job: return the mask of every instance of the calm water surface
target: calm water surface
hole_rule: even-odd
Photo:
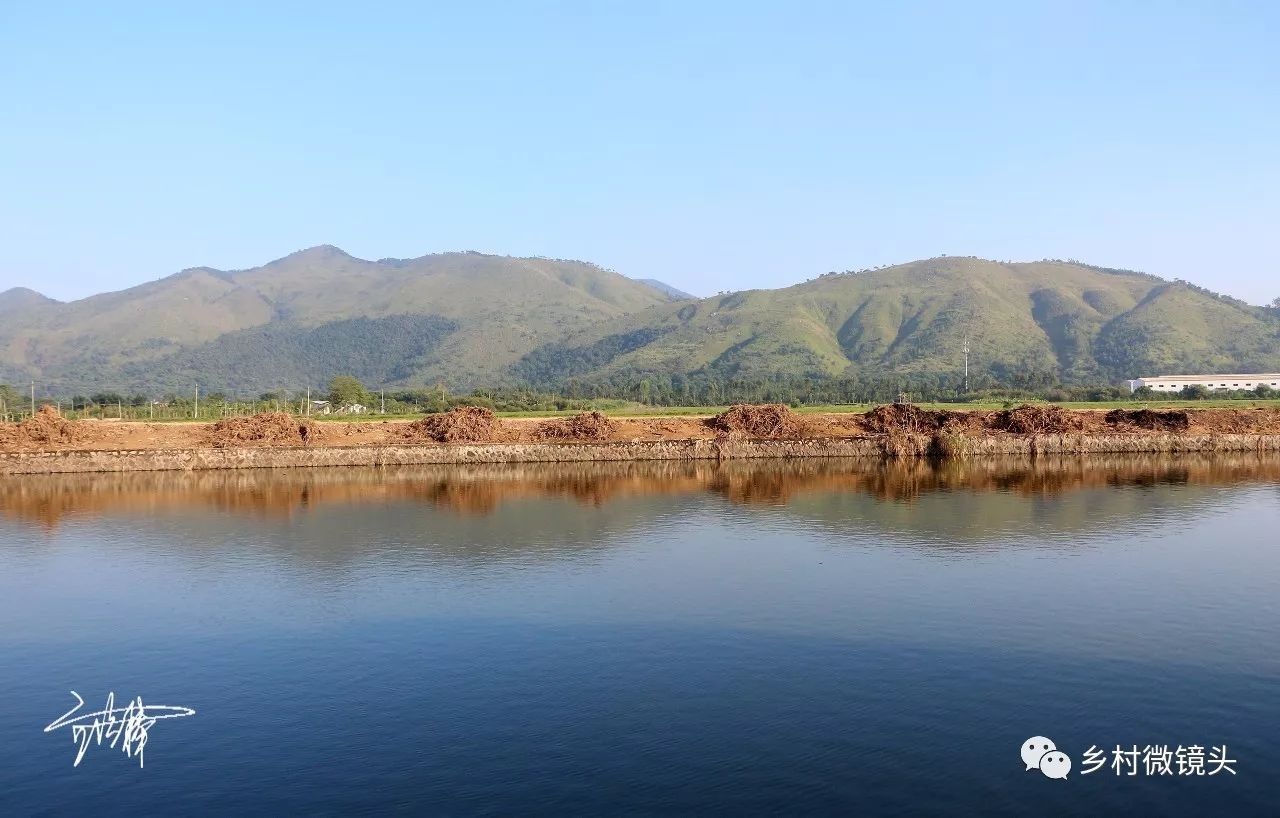
[[[0,814],[681,814],[746,813],[973,814],[1280,814],[1280,461],[1243,457],[1208,460],[1100,459],[928,467],[838,463],[480,467],[79,476],[0,479]],[[154,725],[143,768],[109,746],[92,746],[77,769],[70,731],[41,732],[72,705],[73,689],[99,710],[106,695],[195,708],[196,716]],[[1227,745],[1237,776],[1079,775],[1086,748]],[[1018,749],[1030,735],[1049,735],[1075,764],[1065,782],[1024,770]]]

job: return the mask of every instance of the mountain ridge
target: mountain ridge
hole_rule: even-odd
[[[68,303],[17,311],[0,324],[0,380],[36,379],[60,388],[174,388],[199,378],[199,373],[177,371],[183,356],[217,340],[269,325],[301,334],[333,322],[407,315],[439,319],[434,325],[454,327],[440,342],[440,358],[432,376],[461,380],[500,378],[509,365],[532,347],[592,321],[615,316],[668,300],[650,287],[586,262],[496,256],[472,252],[432,254],[392,264],[357,259],[335,247],[322,245],[292,253],[255,268],[227,271],[200,266],[116,292],[99,294]],[[298,371],[248,373],[246,380],[265,379],[276,382],[299,377]],[[254,360],[267,361],[271,356],[251,355]]]
[[[650,378],[856,377],[880,372],[925,378],[961,369],[961,343],[969,336],[973,372],[1005,382],[1110,382],[1156,371],[1280,369],[1280,314],[1189,284],[1139,272],[1064,261],[1005,262],[950,255],[869,270],[828,273],[787,287],[681,298],[651,284],[581,261],[491,255],[472,251],[429,254],[412,259],[361,260],[332,245],[318,245],[249,269],[225,271],[199,266],[130,288],[64,303],[19,291],[0,321],[0,382],[34,379],[60,390],[179,390],[199,380],[204,388],[263,389],[320,381],[343,370],[380,385],[420,386],[442,380],[453,388],[524,383],[554,387],[570,379],[624,383]]]
[[[592,328],[529,355],[516,366],[527,380],[592,377],[623,381],[680,373],[707,378],[766,378],[777,372],[824,378],[876,373],[917,375],[959,372],[963,366],[963,338],[970,337],[973,368],[1007,382],[1021,378],[1050,382],[1113,382],[1150,369],[1217,369],[1232,365],[1273,369],[1280,366],[1280,319],[1274,312],[1189,285],[1145,273],[1058,261],[1003,263],[969,257],[940,257],[872,270],[831,273],[779,290],[746,290],[685,303],[657,306],[605,328]],[[564,361],[589,361],[576,369]]]

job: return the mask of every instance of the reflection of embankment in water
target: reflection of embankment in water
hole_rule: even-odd
[[[504,502],[528,498],[569,498],[596,506],[627,497],[714,492],[738,504],[786,504],[798,495],[819,492],[864,494],[878,500],[909,501],[934,492],[998,491],[1035,496],[1106,486],[1174,484],[1228,485],[1249,482],[1280,482],[1280,456],[1252,454],[1207,455],[1117,455],[933,461],[921,460],[874,462],[864,460],[804,459],[785,461],[679,461],[271,470],[253,470],[23,476],[0,480],[0,515],[52,527],[68,516],[104,514],[158,515],[198,507],[242,515],[286,517],[314,505],[419,502],[466,515],[488,515]]]

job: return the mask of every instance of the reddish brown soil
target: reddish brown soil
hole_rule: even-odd
[[[86,436],[84,429],[78,423],[64,419],[55,407],[45,404],[33,415],[16,424],[0,424],[0,449],[9,450],[21,450],[29,448],[62,448],[83,441]]]
[[[877,434],[930,434],[941,431],[981,433],[986,427],[987,412],[977,411],[928,410],[910,404],[890,404],[874,408],[861,417],[864,430]]]
[[[144,450],[247,446],[350,446],[416,443],[501,443],[647,441],[727,438],[738,439],[831,438],[876,437],[893,449],[918,449],[939,431],[966,436],[1072,434],[1100,435],[1203,434],[1280,434],[1279,408],[1080,411],[1032,405],[999,411],[939,411],[907,405],[880,406],[866,414],[796,414],[782,406],[736,406],[719,417],[653,417],[601,418],[589,414],[575,418],[496,418],[486,409],[466,408],[413,421],[317,422],[274,413],[255,417],[226,419],[217,423],[149,423],[94,420],[68,421],[49,408],[21,423],[0,424],[0,451],[103,450]],[[308,429],[305,442],[299,427]]]
[[[1280,425],[1280,411],[1261,408],[1248,410],[1210,409],[1191,413],[1189,430],[1193,432],[1200,430],[1225,433],[1256,434],[1275,433]]]
[[[1119,428],[1175,432],[1188,430],[1190,424],[1190,416],[1187,411],[1179,410],[1155,411],[1146,409],[1136,410],[1116,409],[1106,413],[1105,419],[1108,424]]]
[[[582,412],[570,418],[555,418],[538,424],[533,433],[537,439],[552,441],[587,441],[596,442],[609,440],[614,431],[614,423],[601,412]]]
[[[726,411],[709,419],[705,424],[719,437],[755,439],[792,439],[802,436],[804,428],[799,419],[784,404],[762,404],[758,405],[738,404],[731,407]]]
[[[486,443],[495,441],[499,423],[495,415],[491,410],[481,407],[457,407],[447,412],[431,415],[410,423],[404,427],[404,436],[411,440],[423,440],[441,443]]]
[[[313,421],[295,419],[289,413],[273,412],[244,417],[225,418],[209,426],[207,432],[208,444],[215,447],[303,445],[319,442],[324,435]]]
[[[1059,434],[1083,430],[1084,420],[1079,413],[1074,413],[1057,406],[1024,404],[1016,408],[998,411],[990,419],[991,428],[1016,434]]]

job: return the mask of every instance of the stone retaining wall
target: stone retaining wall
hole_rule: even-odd
[[[835,457],[885,458],[888,448],[881,438],[771,441],[697,440],[578,444],[533,444],[413,445],[156,450],[70,451],[0,453],[0,475],[107,472],[439,464],[563,462]],[[970,456],[1059,454],[1280,451],[1280,435],[1183,435],[1094,435],[1000,436],[963,439],[960,449]],[[927,451],[929,438],[923,438],[916,450]]]

